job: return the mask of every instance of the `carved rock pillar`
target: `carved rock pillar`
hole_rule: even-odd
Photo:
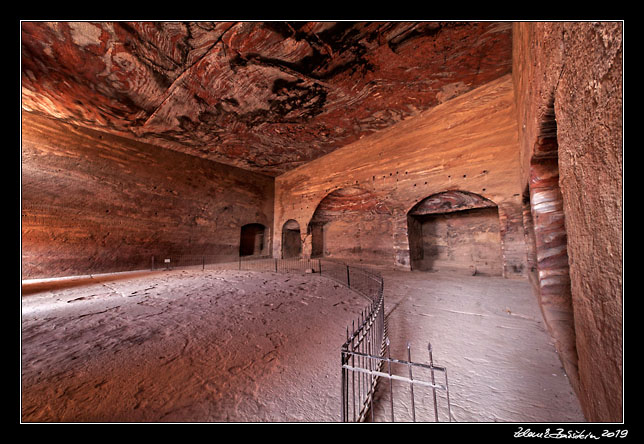
[[[394,257],[394,265],[398,268],[407,270],[411,270],[410,251],[409,244],[408,229],[407,216],[406,212],[399,210],[395,210],[392,216],[393,220],[392,228]]]

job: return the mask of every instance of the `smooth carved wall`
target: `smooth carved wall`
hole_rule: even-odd
[[[408,212],[408,229],[412,270],[467,270],[470,274],[495,275],[502,275],[503,271],[499,225],[498,209],[494,203],[476,194],[459,191],[447,191],[430,196],[419,203]]]
[[[392,249],[392,242],[383,242],[382,236],[373,236],[373,233],[391,232],[391,214],[386,209],[379,205],[379,196],[358,187],[350,187],[336,190],[325,197],[317,207],[309,224],[311,239],[311,256],[332,258],[344,261],[376,263],[384,263]]]
[[[431,271],[444,270],[466,270],[471,274],[501,276],[503,269],[499,228],[499,216],[496,208],[483,208],[428,215],[417,218],[420,225],[419,244],[420,253],[416,259],[412,256],[412,269]]]
[[[187,155],[90,130],[78,128],[26,112],[22,112],[22,278],[28,278],[75,275],[146,268],[150,267],[152,254],[160,261],[165,257],[180,255],[211,255],[223,260],[237,257],[239,253],[241,226],[259,222],[272,230],[274,179]]]
[[[274,230],[279,230],[288,219],[295,219],[303,228],[308,225],[320,203],[328,195],[339,189],[357,187],[377,197],[378,212],[389,215],[390,224],[375,224],[367,234],[372,243],[383,246],[376,261],[410,269],[410,259],[407,214],[412,207],[430,195],[449,190],[461,190],[478,194],[494,202],[498,207],[503,269],[503,275],[507,277],[525,276],[526,257],[522,218],[522,190],[520,184],[518,146],[514,96],[511,76],[507,75],[404,121],[391,128],[374,134],[276,178]],[[313,247],[310,234],[302,230],[303,255],[310,255]],[[273,247],[274,256],[279,257],[281,246],[276,235]]]
[[[578,374],[569,374],[579,396],[586,418],[590,421],[622,421],[623,381],[622,375],[623,275],[623,209],[622,54],[623,25],[619,22],[567,22],[545,23],[514,23],[513,34],[513,77],[516,96],[521,165],[521,181],[524,188],[530,182],[535,182],[535,160],[548,146],[552,128],[544,127],[543,122],[556,122],[556,132],[558,179],[567,240],[563,245],[567,251]],[[535,234],[543,228],[537,219],[533,218]],[[540,253],[539,242],[537,238],[536,255]]]

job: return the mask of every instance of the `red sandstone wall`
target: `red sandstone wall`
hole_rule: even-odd
[[[368,232],[371,242],[383,246],[378,261],[405,268],[410,266],[407,213],[414,205],[430,195],[449,190],[459,190],[473,192],[493,201],[499,207],[499,226],[502,244],[503,272],[505,276],[525,276],[526,255],[522,223],[522,208],[516,121],[512,80],[508,75],[401,122],[389,129],[376,133],[276,178],[276,198],[274,226],[277,234],[287,219],[296,219],[301,227],[307,226],[320,202],[334,190],[355,187],[365,190],[377,197],[380,212],[388,214],[392,224]],[[311,253],[310,238],[302,228],[303,255]],[[281,251],[280,236],[275,236],[273,254],[279,258]]]
[[[423,257],[417,261],[417,269],[426,270],[466,270],[472,274],[501,276],[503,268],[501,255],[498,212],[496,208],[483,208],[425,216],[420,219],[421,227],[421,237],[423,244]]]
[[[312,253],[314,257],[318,255],[342,261],[355,262],[365,261],[373,264],[390,262],[390,254],[392,250],[391,237],[384,243],[381,236],[373,236],[373,233],[391,232],[391,214],[379,204],[380,199],[378,195],[357,187],[348,187],[333,192],[326,196],[317,207],[311,221],[313,227],[311,231]],[[313,236],[323,236],[322,240],[313,238]],[[314,226],[323,224],[323,229]]]
[[[578,393],[587,419],[591,421],[622,421],[622,278],[623,268],[622,223],[622,157],[622,23],[585,23],[563,22],[558,23],[519,23],[514,25],[513,42],[513,78],[516,95],[521,163],[521,179],[524,186],[530,179],[530,169],[534,153],[541,149],[543,128],[538,127],[548,110],[554,108],[557,132],[559,181],[563,201],[576,347],[578,362]]]
[[[77,128],[23,111],[22,127],[22,278],[74,275],[149,267],[153,254],[159,262],[165,257],[180,255],[213,255],[223,259],[238,257],[241,227],[248,223],[259,222],[272,229],[274,180],[268,177],[152,146],[90,130]]]

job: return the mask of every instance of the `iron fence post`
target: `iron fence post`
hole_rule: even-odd
[[[431,383],[435,385],[435,379],[433,359],[431,342],[429,342],[428,345],[429,360],[431,376]],[[436,392],[436,388],[434,386],[432,389],[433,394],[433,398],[435,417],[435,421],[438,422],[438,412]]]
[[[347,400],[345,397],[346,375],[347,370],[344,368],[344,364],[345,358],[344,352],[341,352],[341,398],[342,402],[341,407],[341,422],[347,422],[347,417],[346,413],[347,405]]]
[[[391,377],[392,373],[391,368],[391,363],[390,342],[388,337],[386,340],[387,351],[388,357],[388,372],[389,376],[390,394],[390,404],[391,416],[392,422],[395,422],[394,417],[394,413],[393,390],[393,380]]]
[[[446,398],[447,402],[448,418],[448,422],[451,422],[452,418],[451,413],[451,407],[450,403],[449,390],[447,374],[447,369],[444,370],[445,386]]]
[[[412,417],[412,421],[415,422],[415,413],[414,392],[414,388],[412,372],[412,365],[410,349],[410,344],[411,343],[407,342],[408,359],[409,365],[408,363],[411,395],[411,405]]]

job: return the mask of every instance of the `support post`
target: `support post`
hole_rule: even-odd
[[[411,398],[412,421],[415,422],[415,412],[414,391],[412,369],[410,348],[410,344],[408,341],[407,345],[408,357],[409,377],[410,382]]]
[[[431,342],[428,344],[429,362],[431,370],[431,382],[433,386],[435,383],[435,378],[433,360],[432,349]],[[433,398],[435,417],[435,421],[438,422],[438,410],[437,401],[436,388],[434,387],[432,388],[433,394]]]

